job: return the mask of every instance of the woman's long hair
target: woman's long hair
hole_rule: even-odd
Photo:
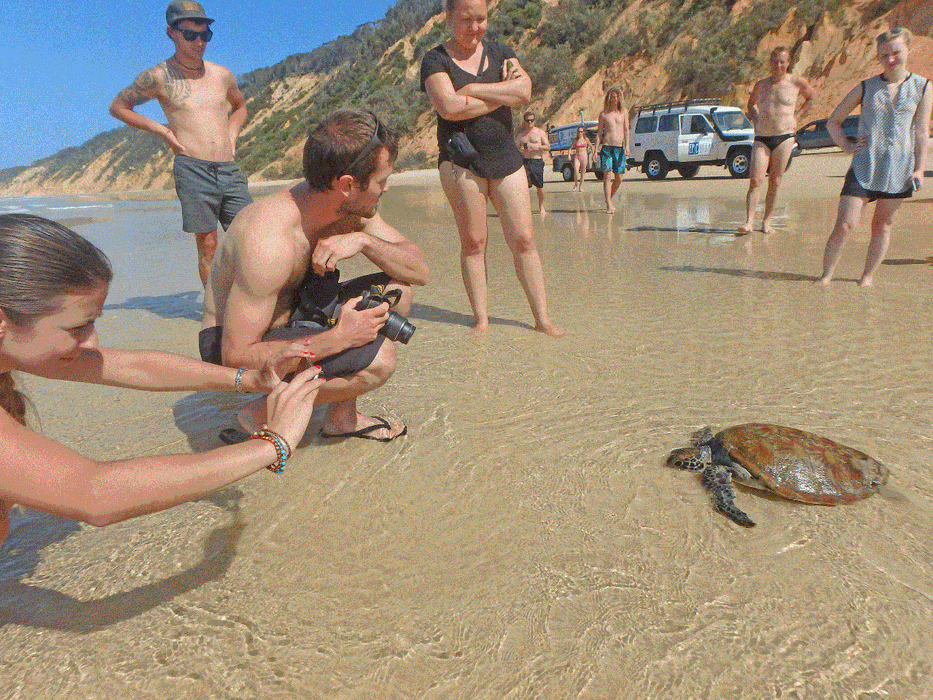
[[[0,309],[11,322],[17,325],[29,325],[39,318],[59,310],[62,295],[95,287],[112,280],[112,270],[106,256],[94,245],[67,227],[45,218],[29,214],[0,214]],[[25,420],[26,401],[15,385],[12,376],[8,372],[0,374],[0,407],[21,423]]]

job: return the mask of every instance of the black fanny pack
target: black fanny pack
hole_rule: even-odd
[[[473,170],[478,153],[464,132],[457,131],[447,140],[447,148],[452,162],[459,166]]]

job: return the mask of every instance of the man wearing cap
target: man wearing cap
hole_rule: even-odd
[[[202,284],[206,283],[217,244],[217,222],[227,229],[240,209],[251,201],[245,177],[234,161],[237,139],[247,117],[245,101],[231,72],[226,68],[202,59],[207,43],[213,37],[209,25],[215,21],[206,16],[202,5],[191,0],[173,0],[166,10],[167,34],[175,46],[175,52],[170,58],[139,74],[131,85],[120,92],[110,106],[110,114],[131,126],[150,132],[164,139],[175,155],[173,170],[177,193],[181,204],[184,231],[195,234]],[[166,126],[135,112],[133,108],[153,98],[158,99],[168,121]]]

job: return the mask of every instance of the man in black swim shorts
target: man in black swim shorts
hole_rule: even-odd
[[[383,284],[402,293],[394,310],[407,317],[411,304],[412,286],[426,283],[428,272],[422,250],[389,225],[376,213],[379,200],[386,188],[397,151],[397,136],[383,125],[373,113],[363,110],[339,110],[328,115],[309,134],[304,150],[304,182],[268,196],[244,208],[220,243],[205,291],[204,314],[199,342],[202,359],[235,367],[261,367],[266,360],[299,337],[329,380],[319,391],[317,402],[331,405],[321,433],[326,437],[359,437],[387,441],[406,433],[404,423],[359,414],[356,409],[357,397],[386,383],[396,367],[395,343],[378,334],[389,313],[386,303],[361,312],[355,308],[360,293],[373,284]],[[361,255],[370,260],[381,272],[339,283],[338,263]],[[255,405],[240,414],[240,423],[249,430],[262,422]],[[278,366],[281,375],[298,369],[302,360],[290,359]],[[313,321],[310,327],[292,327],[297,318]]]
[[[535,125],[535,114],[529,111],[524,114],[523,121],[523,129],[518,132],[515,137],[516,144],[523,157],[523,162],[528,182],[528,186],[536,188],[539,207],[539,212],[542,216],[546,214],[544,203],[544,156],[550,153],[550,142],[546,132]]]
[[[797,120],[810,108],[814,94],[813,90],[804,78],[788,73],[790,54],[785,46],[774,48],[770,56],[770,76],[759,81],[755,84],[748,101],[747,112],[755,127],[755,136],[751,158],[749,187],[746,199],[746,222],[737,229],[741,233],[750,233],[753,229],[761,185],[768,176],[768,183],[761,231],[772,234],[771,220],[779,186],[794,147]],[[803,101],[798,109],[796,104],[801,96]]]

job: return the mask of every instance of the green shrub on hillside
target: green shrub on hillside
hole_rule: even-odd
[[[409,65],[402,48],[399,44],[387,55],[383,59],[380,63],[380,68],[387,73],[393,76],[397,79],[401,78]]]
[[[669,67],[671,87],[689,97],[709,97],[729,94],[736,84],[748,79],[752,71],[760,70],[756,57],[758,44],[766,34],[782,24],[792,7],[796,7],[798,15],[805,23],[813,23],[824,13],[838,12],[841,6],[840,0],[768,0],[756,3],[735,21],[731,23],[727,3],[702,0],[707,6],[701,13],[685,18],[671,17],[670,22],[685,21],[678,31],[686,31],[697,37],[691,46],[682,51]]]
[[[542,14],[541,0],[504,0],[490,13],[488,35],[492,38],[507,37],[518,35],[527,30],[537,27],[540,22]]]
[[[422,27],[438,10],[438,0],[400,0],[388,9],[383,19],[361,25],[350,34],[342,36],[315,49],[309,53],[295,54],[270,67],[257,69],[240,77],[240,85],[244,95],[249,98],[271,83],[288,75],[312,73],[323,74],[350,63],[375,64],[385,51],[400,39]]]
[[[576,80],[573,76],[573,54],[569,46],[559,46],[555,48],[541,45],[529,51],[522,64],[532,81],[532,95],[539,95],[551,86],[559,86],[570,80]]]
[[[578,54],[593,45],[605,28],[607,14],[604,10],[587,7],[582,0],[571,0],[558,5],[557,9],[550,12],[545,21],[539,26],[538,34],[542,46],[553,48],[567,45],[574,54]]]
[[[281,158],[286,150],[304,141],[309,128],[334,109],[363,106],[371,109],[390,126],[404,133],[409,133],[413,128],[419,115],[428,108],[427,98],[421,93],[417,79],[408,80],[383,70],[382,65],[372,65],[364,70],[358,65],[344,65],[302,105],[287,111],[273,111],[249,132],[250,138],[240,146],[237,156],[240,166],[248,175],[259,171]]]
[[[418,63],[426,52],[440,43],[448,36],[447,24],[443,21],[439,21],[431,29],[416,41],[413,47],[413,61]]]
[[[639,31],[627,31],[615,35],[607,41],[600,43],[592,49],[587,58],[586,66],[594,72],[600,68],[614,63],[625,57],[636,55],[641,51],[647,49],[644,33]]]

